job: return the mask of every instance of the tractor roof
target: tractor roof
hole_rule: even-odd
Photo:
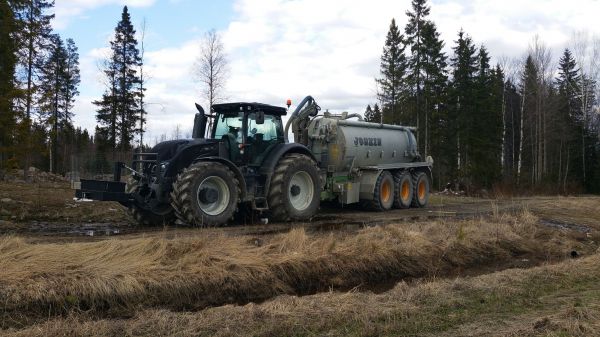
[[[266,114],[275,115],[286,115],[287,109],[280,107],[270,105],[266,104],[253,102],[254,103],[242,102],[236,102],[234,103],[227,103],[217,104],[213,105],[213,110],[218,113],[224,113],[224,114],[237,112],[242,111],[262,111]]]

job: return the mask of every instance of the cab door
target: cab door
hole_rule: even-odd
[[[284,142],[282,122],[280,116],[276,115],[269,115],[265,114],[262,123],[257,123],[257,112],[253,112],[248,114],[247,125],[247,131],[244,149],[244,155],[247,156],[247,162],[253,166],[260,166],[264,159],[268,154],[276,145]]]

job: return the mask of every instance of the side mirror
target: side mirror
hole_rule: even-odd
[[[262,111],[257,111],[255,114],[255,121],[257,125],[264,124],[265,120],[264,112]]]

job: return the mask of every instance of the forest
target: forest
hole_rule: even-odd
[[[600,70],[600,39],[583,32],[575,33],[565,50],[552,50],[540,38],[533,36],[528,49],[522,51],[522,57],[510,59],[501,55],[491,55],[484,44],[473,40],[467,31],[459,30],[454,41],[443,41],[436,25],[430,18],[431,7],[426,0],[413,0],[406,13],[391,13],[407,23],[401,28],[392,17],[382,50],[373,53],[381,56],[380,71],[375,80],[377,85],[376,104],[366,106],[364,113],[368,121],[416,126],[420,155],[434,157],[434,188],[440,190],[450,187],[472,192],[485,189],[501,192],[538,193],[600,193],[600,115],[598,105]],[[73,110],[80,82],[78,49],[73,40],[59,35],[52,28],[54,2],[47,0],[0,0],[0,173],[30,166],[61,174],[76,171],[86,174],[109,173],[115,160],[127,161],[136,148],[152,146],[151,140],[143,138],[147,114],[145,103],[146,78],[144,73],[143,40],[138,41],[128,8],[124,7],[120,18],[115,18],[116,26],[110,44],[110,54],[100,66],[105,92],[94,101],[97,124],[95,130],[85,130],[73,123]]]

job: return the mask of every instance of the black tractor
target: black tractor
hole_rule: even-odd
[[[186,224],[198,226],[213,226],[226,224],[240,208],[267,213],[273,220],[305,220],[311,218],[319,208],[321,185],[317,162],[310,150],[301,143],[286,143],[285,133],[289,126],[284,129],[282,118],[287,112],[286,108],[257,103],[238,102],[214,105],[209,115],[198,104],[191,139],[173,140],[160,143],[153,147],[149,153],[135,153],[131,166],[119,162],[115,164],[114,181],[82,180],[75,185],[76,197],[107,201],[117,201],[126,206],[138,223],[145,225],[157,225],[174,223],[177,219]],[[296,109],[293,115],[316,116],[320,109],[314,100],[308,95]],[[124,168],[132,173],[126,183],[121,182],[121,173]],[[205,137],[208,120],[213,124],[209,131],[209,137]]]

